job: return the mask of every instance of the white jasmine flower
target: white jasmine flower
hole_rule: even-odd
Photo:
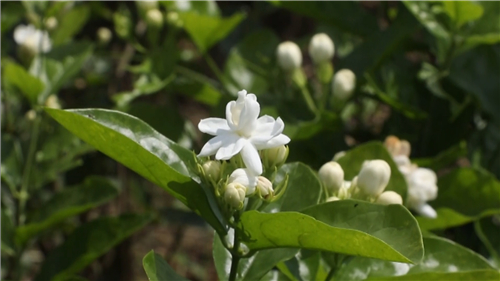
[[[281,68],[286,71],[291,71],[296,69],[300,67],[302,63],[302,54],[300,49],[298,45],[291,41],[287,41],[280,44],[279,43],[276,54],[277,55],[278,63]]]
[[[351,96],[355,89],[356,83],[356,76],[351,70],[347,69],[341,69],[335,73],[332,83],[332,91],[334,96],[341,100],[345,100]]]
[[[224,198],[225,202],[229,204],[232,207],[236,209],[240,209],[243,207],[243,203],[245,198],[246,188],[242,185],[238,183],[231,183],[226,186],[226,188],[224,192]]]
[[[394,204],[398,204],[402,205],[403,203],[402,197],[397,193],[393,191],[386,191],[379,195],[379,196],[376,201],[376,203],[382,204],[385,205]]]
[[[309,47],[309,53],[313,61],[317,64],[319,64],[332,59],[334,55],[334,43],[328,35],[324,33],[320,33],[313,36],[310,42]]]
[[[424,204],[411,208],[421,215],[425,217],[432,218],[437,218],[437,214],[435,210],[428,204]]]
[[[229,183],[237,183],[245,187],[246,191],[245,195],[250,195],[254,193],[259,180],[259,176],[254,175],[252,171],[246,168],[240,168],[233,171],[229,178]]]
[[[218,161],[206,161],[208,162],[204,163],[202,167],[206,176],[207,177],[212,179],[216,182],[218,182],[220,178],[221,163]]]
[[[279,167],[283,165],[288,157],[289,151],[288,147],[284,145],[283,145],[269,149],[266,149],[261,151],[262,160],[264,163],[266,167]]]
[[[20,25],[15,28],[14,33],[14,39],[17,44],[25,48],[32,54],[36,54],[40,52],[46,53],[51,50],[52,44],[49,37],[48,33],[45,31],[38,30],[32,25]]]
[[[256,186],[259,193],[263,198],[267,198],[270,194],[272,195],[274,191],[272,185],[272,183],[266,178],[262,176],[259,176],[258,179],[257,186]]]
[[[370,161],[365,161],[360,172],[359,173],[357,179],[357,185],[362,192],[368,195],[373,196],[377,196],[382,193],[385,188],[389,182],[391,174],[391,169],[387,162],[383,160],[368,160]]]
[[[332,193],[336,193],[344,184],[344,172],[341,166],[336,162],[330,161],[332,162],[328,162],[321,167],[318,173],[320,180],[327,190],[328,190]]]
[[[202,119],[198,125],[199,131],[215,136],[206,143],[198,156],[206,156],[215,155],[216,160],[228,160],[238,153],[241,153],[242,159],[246,167],[251,171],[253,175],[258,175],[262,174],[262,164],[258,150],[273,148],[286,144],[291,140],[285,135],[281,133],[285,127],[283,122],[279,116],[276,120],[270,116],[266,115],[258,118],[260,111],[260,106],[255,95],[242,90],[238,94],[238,100],[229,102],[226,107],[226,119],[218,118],[210,118]]]
[[[426,168],[418,168],[410,174],[407,178],[408,188],[408,194],[407,203],[408,207],[414,210],[423,216],[434,217],[436,212],[434,210],[430,205],[426,204],[426,202],[436,199],[438,190],[437,183],[437,177],[434,171]]]

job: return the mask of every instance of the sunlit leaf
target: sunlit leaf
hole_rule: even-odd
[[[156,254],[152,249],[143,259],[143,266],[146,273],[149,281],[155,281],[174,280],[179,281],[186,281],[189,280],[177,274],[163,258],[158,254]]]

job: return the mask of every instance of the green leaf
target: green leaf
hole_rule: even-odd
[[[277,248],[279,249],[270,249],[259,251],[250,258],[243,258],[239,260],[237,278],[239,280],[246,280],[250,281],[255,280],[259,280],[279,262],[292,258],[299,251],[295,249]],[[229,278],[231,263],[231,254],[223,245],[219,236],[214,234],[213,251],[213,257],[219,280],[226,280]]]
[[[97,109],[70,110],[66,111],[46,108],[47,113],[74,134],[100,151],[131,169],[166,190],[202,217],[220,233],[225,233],[224,220],[210,191],[200,185],[199,180],[194,172],[196,168],[195,157],[193,153],[185,149],[158,133],[142,121],[132,116],[116,111]]]
[[[207,82],[196,81],[193,77],[198,73],[191,75],[191,77],[181,78],[176,79],[173,88],[176,91],[178,91],[185,95],[192,97],[195,100],[210,106],[214,106],[218,105],[222,95],[214,86]],[[187,74],[186,72],[182,74]]]
[[[27,224],[16,229],[16,240],[19,245],[23,245],[28,239],[41,232],[50,228],[68,218],[84,212],[107,202],[118,195],[118,191],[116,187],[111,184],[108,179],[97,177],[89,177],[80,185],[74,187],[70,187],[56,194],[40,208],[37,209],[28,216]]]
[[[85,25],[90,15],[90,7],[86,5],[79,5],[69,10],[66,14],[64,14],[61,18],[57,28],[52,35],[52,41],[54,45],[60,45],[70,40],[75,34],[79,32],[81,28]]]
[[[222,18],[211,16],[198,14],[191,12],[184,13],[180,13],[179,15],[184,24],[184,27],[190,35],[201,52],[204,53],[218,42],[226,37],[245,17],[243,13],[236,13],[228,18]]]
[[[489,172],[472,168],[458,168],[438,179],[438,184],[439,190],[437,199],[430,202],[433,207],[437,208],[446,207],[467,216],[482,216],[495,213],[500,213],[500,182]]]
[[[429,168],[437,172],[442,169],[447,168],[461,158],[467,156],[467,145],[465,141],[462,141],[456,145],[450,147],[446,150],[440,153],[436,156],[432,158],[423,158],[417,159],[413,158],[411,161],[421,167]]]
[[[45,260],[39,273],[35,280],[62,280],[80,271],[93,261],[102,255],[150,222],[154,217],[149,214],[144,215],[132,214],[127,214],[114,218],[108,217],[100,218],[85,224],[76,229],[67,238],[65,242],[50,252]]]
[[[1,34],[3,38],[5,32],[9,31],[11,27],[20,21],[20,20],[23,16],[25,12],[25,11],[20,2],[12,2],[8,3],[2,3],[1,10],[1,17],[0,15],[1,23]]]
[[[1,250],[2,254],[6,254],[10,256],[14,255],[16,251],[16,246],[14,242],[15,228],[11,218],[7,213],[2,206],[1,213]]]
[[[407,8],[420,22],[430,33],[437,37],[445,39],[449,39],[450,37],[449,31],[443,26],[437,18],[436,14],[432,10],[432,4],[428,2],[420,1],[403,1]]]
[[[438,238],[424,238],[425,250],[424,258],[420,264],[412,265],[358,257],[354,258],[349,264],[341,269],[338,275],[338,280],[446,280],[498,280],[500,273],[492,268],[484,258],[470,250],[455,243],[449,240]]]
[[[32,104],[36,104],[38,97],[45,88],[47,88],[41,80],[31,75],[21,66],[15,63],[11,62],[6,62],[3,68],[3,79],[7,80],[18,88],[26,97]]]
[[[445,11],[455,23],[457,27],[460,27],[467,22],[475,20],[479,18],[483,15],[483,8],[481,5],[474,3],[470,1],[443,1],[443,6]]]
[[[497,20],[500,18],[500,2],[496,1],[481,1],[476,3],[480,4],[484,10],[484,15],[476,21],[474,23],[465,40],[463,47],[463,49],[468,49],[473,47],[479,44],[495,44],[500,42],[500,21]]]
[[[391,190],[396,192],[401,195],[404,201],[406,200],[407,186],[406,181],[384,146],[381,142],[369,142],[358,146],[346,152],[345,156],[341,157],[337,162],[341,165],[344,171],[344,176],[346,180],[350,180],[358,175],[364,161],[374,159],[381,159],[387,162],[391,168],[391,178],[388,185],[385,190]]]
[[[174,280],[179,281],[185,281],[189,280],[185,278],[176,273],[164,259],[160,255],[155,253],[152,249],[143,259],[143,266],[146,273],[149,281],[154,281]]]
[[[498,234],[500,233],[500,223],[499,216],[494,216],[490,217],[486,217],[482,219],[475,222],[475,228],[477,236],[479,237],[486,247],[490,253],[491,257],[495,260],[498,266],[500,266],[500,238]]]
[[[437,214],[437,218],[430,218],[419,216],[416,217],[420,227],[423,230],[431,230],[446,229],[452,227],[459,226],[470,222],[474,220],[474,217],[466,216],[448,208],[440,208],[436,210]]]
[[[291,211],[299,211],[311,206],[318,204],[322,193],[322,188],[318,178],[313,170],[303,163],[297,162],[287,164],[281,167],[276,177],[275,182],[279,184],[280,182],[284,180],[286,175],[289,176],[287,189],[280,199],[266,206],[263,210],[266,212]]]
[[[352,200],[335,201],[314,206],[299,213],[295,212],[284,212],[268,214],[252,211],[243,213],[241,217],[241,227],[245,235],[243,242],[252,250],[257,250],[287,247],[318,250],[404,262],[414,263],[419,262],[423,254],[423,248],[421,234],[416,221],[407,209],[400,205],[391,205],[387,206]]]

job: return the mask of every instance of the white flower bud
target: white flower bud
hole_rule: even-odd
[[[407,177],[408,189],[408,193],[407,204],[409,208],[416,210],[418,209],[428,201],[433,200],[437,197],[438,188],[437,185],[437,177],[434,171],[426,168],[417,168]]]
[[[310,42],[309,47],[309,53],[314,63],[319,64],[328,61],[332,59],[334,55],[334,43],[328,35],[324,33],[320,33],[313,36]]]
[[[258,178],[257,185],[257,189],[259,193],[263,198],[267,198],[270,194],[272,197],[273,192],[274,192],[272,184],[268,179],[262,176],[259,176]]]
[[[44,24],[47,30],[52,30],[56,28],[58,24],[58,22],[56,18],[54,17],[50,17],[45,20]]]
[[[45,102],[45,106],[56,109],[61,109],[61,105],[60,105],[58,97],[55,95],[49,95]]]
[[[336,162],[330,161],[332,162],[328,162],[321,167],[318,173],[320,179],[322,183],[326,188],[328,190],[332,193],[336,193],[344,184],[344,172],[341,166]]]
[[[205,162],[202,167],[207,178],[211,178],[213,181],[218,182],[220,178],[220,174],[221,164],[219,161],[207,161],[209,162]]]
[[[160,10],[156,9],[152,9],[148,11],[146,15],[146,21],[148,24],[148,25],[156,27],[161,27],[163,24],[163,16]]]
[[[226,188],[224,192],[224,198],[225,202],[235,209],[241,209],[243,206],[244,198],[245,200],[246,188],[242,184],[236,183],[231,183],[226,186]]]
[[[351,70],[347,69],[342,69],[335,73],[332,83],[333,96],[341,100],[344,100],[348,98],[353,94],[356,84],[356,76]]]
[[[338,197],[341,199],[348,199],[350,196],[349,192],[349,188],[347,187],[346,182],[344,182],[344,186],[339,189],[338,192]],[[349,184],[350,187],[350,182],[348,182]]]
[[[100,27],[97,31],[97,35],[99,43],[104,44],[106,44],[110,42],[112,38],[112,34],[111,30],[105,27]]]
[[[285,162],[288,156],[289,150],[287,146],[283,145],[280,146],[263,150],[260,152],[261,156],[261,158],[265,167],[277,167],[282,166]]]
[[[276,52],[278,63],[281,68],[286,71],[291,71],[296,69],[300,67],[302,63],[302,54],[300,49],[296,43],[290,41],[286,41],[278,45],[277,52]]]
[[[401,196],[397,193],[393,191],[386,191],[381,194],[378,197],[376,201],[376,203],[382,204],[385,205],[394,204],[398,204],[402,205],[403,201]]]
[[[252,171],[250,169],[246,168],[238,168],[232,172],[229,178],[229,182],[232,183],[238,183],[242,185],[246,188],[246,195],[250,195],[254,193],[258,182],[258,176],[254,175]]]
[[[425,217],[431,218],[435,218],[437,217],[437,213],[436,212],[430,205],[426,204],[422,204],[413,208],[416,212]]]
[[[36,119],[37,115],[35,110],[32,109],[30,110],[27,112],[26,111],[25,117],[30,121],[32,121]]]
[[[25,54],[26,56],[31,57],[41,52],[45,53],[51,50],[52,44],[48,34],[46,31],[37,30],[33,25],[20,25],[15,28],[14,33],[14,39],[17,44],[21,46],[21,53]]]
[[[383,160],[369,160],[364,163],[361,170],[358,175],[357,181],[357,185],[361,191],[365,194],[375,197],[382,193],[385,188],[389,182],[391,174],[391,169],[387,162]]]

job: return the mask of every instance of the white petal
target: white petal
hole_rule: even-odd
[[[437,214],[435,210],[429,205],[428,204],[424,204],[415,208],[415,211],[421,215],[425,217],[432,218],[437,218]]]
[[[13,36],[14,36],[14,39],[17,44],[23,44],[23,43],[28,37],[33,35],[35,31],[35,30],[34,26],[30,25],[20,25],[15,28]]]
[[[245,102],[239,118],[238,127],[240,130],[244,130],[250,132],[255,128],[257,119],[260,112],[260,107],[259,103],[255,100],[250,99],[246,98],[244,102]]]
[[[219,135],[221,136],[217,136],[211,139],[204,145],[202,149],[198,155],[199,156],[201,157],[208,156],[215,154],[219,148],[220,148],[223,143],[223,138],[224,140],[225,135]]]
[[[287,144],[290,142],[290,138],[287,136],[283,134],[281,134],[273,138],[266,142],[254,142],[252,139],[251,142],[258,150],[273,148],[278,146]]]
[[[232,172],[229,178],[229,183],[239,183],[250,189],[254,188],[257,184],[258,180],[258,176],[256,176],[247,168],[238,168]]]
[[[215,157],[218,160],[228,160],[241,151],[241,150],[247,142],[247,140],[238,136],[239,135],[233,134],[227,134],[223,140],[223,142],[217,153]]]
[[[207,119],[203,119],[199,122],[198,127],[201,132],[206,133],[212,135],[218,135],[222,133],[221,131],[229,131],[230,129],[229,127],[226,119],[218,118],[205,118]]]
[[[243,148],[241,151],[241,155],[244,163],[249,170],[255,175],[257,176],[262,174],[262,165],[260,157],[257,150],[251,143],[247,142],[247,143]]]

